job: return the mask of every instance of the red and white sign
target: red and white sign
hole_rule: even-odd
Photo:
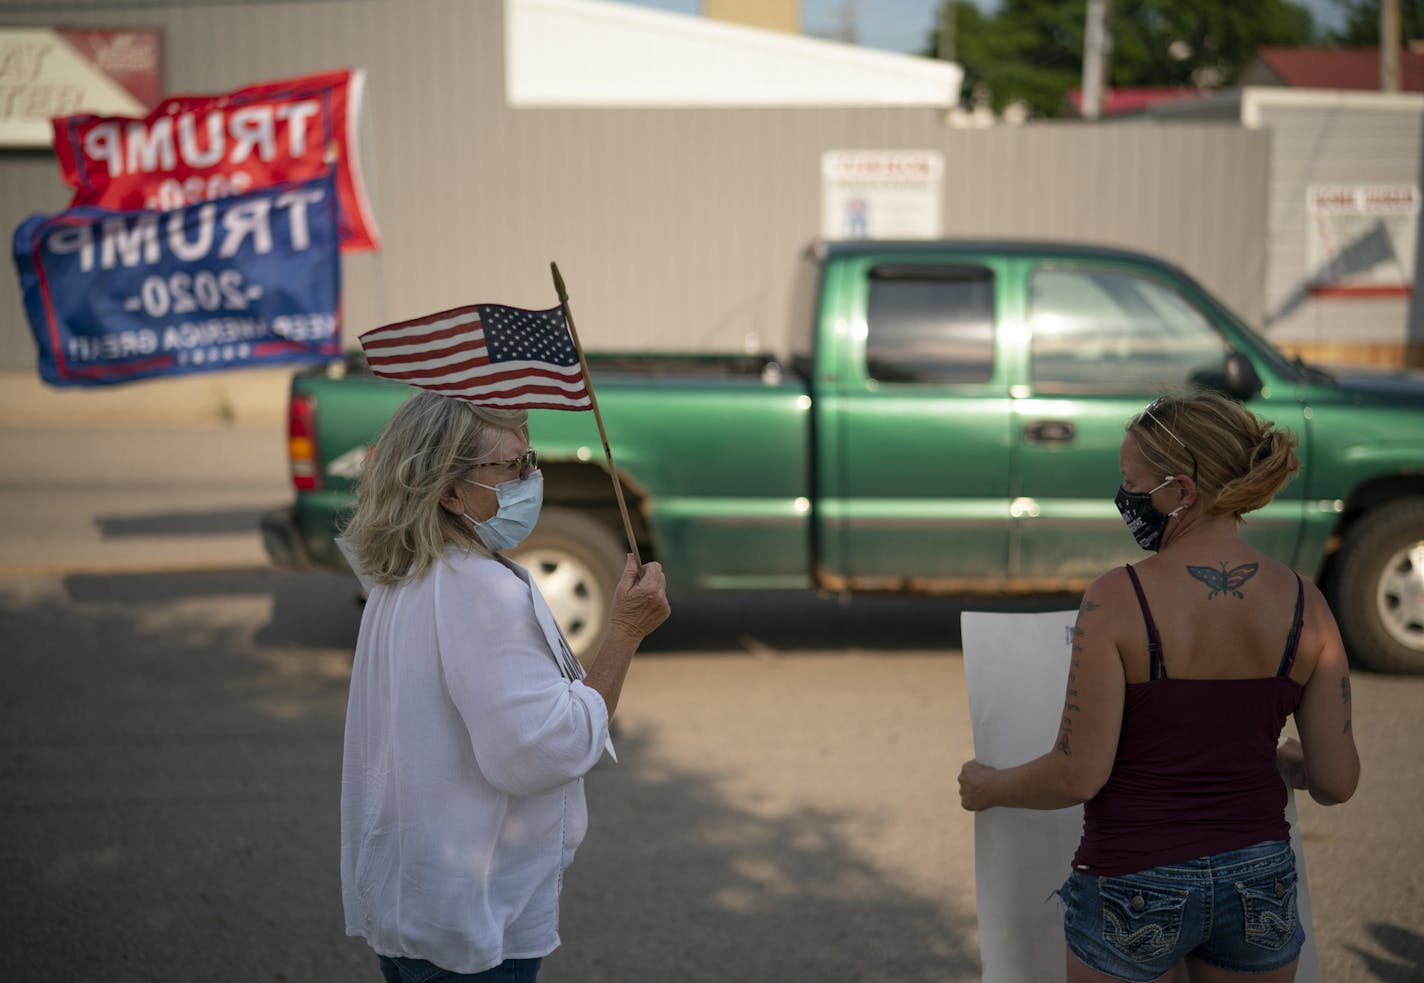
[[[823,152],[821,164],[822,204],[821,236],[832,239],[879,239],[936,238],[942,235],[942,187],[945,161],[938,150],[848,150]]]
[[[161,93],[161,32],[154,30],[0,28],[0,147],[49,147],[53,136],[51,118],[84,112],[141,115],[157,102]]]
[[[939,180],[943,173],[943,158],[939,152],[924,150],[865,150],[861,151],[829,151],[823,154],[822,163],[823,180],[847,182],[910,183],[918,184]]]
[[[1418,223],[1421,206],[1420,188],[1413,185],[1314,185],[1307,188],[1306,258],[1312,296],[1371,298],[1409,298],[1414,288]]]
[[[343,250],[378,249],[379,236],[360,181],[357,125],[364,74],[359,70],[342,70],[258,84],[221,95],[177,96],[165,99],[145,117],[75,115],[53,120],[55,150],[65,182],[76,190],[71,207],[89,205],[118,210],[169,210],[284,183],[307,180],[334,170],[340,210],[340,239]]]

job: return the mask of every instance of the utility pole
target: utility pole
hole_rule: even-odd
[[[943,0],[940,11],[940,21],[938,39],[937,54],[939,59],[948,62],[954,62],[956,58],[956,19],[955,12],[956,0]]]
[[[857,6],[854,0],[843,0],[839,12],[841,24],[839,40],[849,44],[858,43]]]
[[[1083,61],[1081,113],[1084,118],[1097,119],[1101,114],[1106,60],[1110,46],[1107,28],[1107,22],[1111,0],[1088,0],[1086,17]]]
[[[1381,90],[1385,92],[1400,92],[1400,64],[1401,30],[1399,0],[1382,0],[1380,8],[1380,42]]]

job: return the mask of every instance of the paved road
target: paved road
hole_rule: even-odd
[[[251,523],[262,506],[285,499],[280,432],[267,427],[0,429],[0,784],[0,979],[149,981],[378,980],[365,946],[342,936],[336,866],[340,738],[357,608],[345,578],[288,575],[265,568]],[[619,765],[601,764],[588,781],[593,830],[566,883],[562,948],[546,964],[549,983],[748,980],[941,982],[978,979],[970,817],[956,808],[952,779],[969,746],[956,605],[745,597],[681,602],[635,667],[618,716]],[[1318,943],[1327,981],[1400,983],[1424,979],[1424,848],[1420,841],[1424,680],[1357,675],[1354,690],[1366,776],[1356,800],[1333,811],[1301,804]]]

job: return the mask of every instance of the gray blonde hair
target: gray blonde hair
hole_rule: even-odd
[[[1238,402],[1211,390],[1199,390],[1186,393],[1169,393],[1130,421],[1126,430],[1134,436],[1148,465],[1159,475],[1193,474],[1193,454],[1196,460],[1195,479],[1208,515],[1241,517],[1268,504],[1301,467],[1295,451],[1298,441],[1294,435],[1259,417]]]
[[[423,576],[451,544],[485,551],[467,520],[446,511],[440,504],[441,497],[476,464],[490,460],[501,432],[514,432],[528,440],[527,411],[480,406],[419,389],[396,412],[367,457],[357,485],[357,508],[342,532],[353,548],[363,572],[379,583],[393,584]]]

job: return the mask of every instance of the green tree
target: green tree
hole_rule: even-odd
[[[1233,84],[1258,47],[1265,45],[1294,46],[1312,43],[1317,37],[1310,13],[1290,0],[1192,0],[1113,0],[1108,20],[1112,43],[1107,74],[1111,86],[1213,86]],[[955,7],[955,57],[965,70],[965,93],[987,92],[996,111],[1020,99],[1038,116],[1056,116],[1064,110],[1068,92],[1081,83],[1086,0],[1004,0],[991,16],[966,0],[958,0]],[[938,49],[937,31],[926,53],[933,55]]]
[[[1344,14],[1342,28],[1332,34],[1330,40],[1342,46],[1353,47],[1380,47],[1380,0],[1335,0],[1335,4]],[[1411,40],[1424,38],[1424,0],[1399,0],[1401,41],[1405,43]]]
[[[1314,26],[1309,11],[1285,0],[1258,0],[1254,2],[1182,3],[1171,0],[1115,0],[1110,78],[1113,85],[1190,86],[1233,85],[1260,46],[1300,46],[1314,41]]]
[[[963,92],[972,96],[987,94],[997,112],[1013,101],[1026,101],[1038,115],[1053,115],[1066,93],[1080,78],[1086,0],[1007,0],[991,15],[986,15],[970,0],[958,0],[955,6],[955,59],[965,70]],[[938,31],[932,37],[929,55],[938,52]]]

